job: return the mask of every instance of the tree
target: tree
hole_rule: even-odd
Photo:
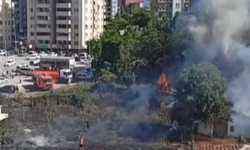
[[[230,121],[230,106],[227,104],[225,96],[226,94],[226,85],[225,81],[217,67],[209,63],[202,63],[200,64],[194,65],[186,69],[184,69],[179,78],[176,87],[175,99],[178,101],[175,105],[176,110],[173,112],[177,112],[175,116],[180,124],[188,124],[191,128],[193,132],[195,128],[201,122],[208,126],[212,125],[220,120]],[[212,131],[211,134],[212,137]]]
[[[132,25],[139,26],[141,28],[143,28],[150,24],[151,24],[151,13],[150,11],[143,8],[136,8],[132,13],[131,17],[129,19],[130,24]]]

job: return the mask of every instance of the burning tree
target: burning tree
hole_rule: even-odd
[[[225,94],[226,96],[226,84],[221,72],[213,65],[209,63],[203,63],[194,65],[186,69],[184,69],[177,83],[175,95],[174,96],[177,101],[174,107],[173,113],[175,118],[179,123],[181,125],[189,126],[193,134],[198,124],[202,122],[203,123],[208,126],[213,124],[220,120],[229,121],[230,117],[229,109],[230,107],[226,101]]]

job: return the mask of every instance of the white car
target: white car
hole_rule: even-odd
[[[27,67],[25,68],[31,67],[29,65],[25,64],[19,64],[21,65],[17,65],[16,68],[16,72],[19,72],[22,67]]]
[[[16,60],[10,59],[5,62],[5,66],[8,67],[15,65],[16,62],[14,61]]]
[[[29,55],[31,56],[27,56],[26,59],[27,60],[35,60],[40,59],[40,56],[36,55]]]
[[[38,56],[38,53],[34,51],[30,51],[29,50],[28,55],[31,55]]]
[[[43,57],[44,56],[48,56],[48,54],[44,52],[39,53],[39,56]]]
[[[50,56],[58,56],[58,54],[53,52],[49,53]]]
[[[0,50],[0,56],[4,56],[7,55],[7,51],[5,50]]]

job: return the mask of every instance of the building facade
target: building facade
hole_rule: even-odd
[[[15,35],[18,41],[22,41],[27,39],[27,0],[12,0],[12,2],[14,5],[14,16],[13,20],[15,24],[14,25],[15,31],[14,31],[16,35]]]
[[[121,8],[120,10],[121,6],[121,0],[106,0],[106,10],[107,8],[106,13],[106,17],[109,18],[114,18],[117,14],[118,16],[121,12]]]
[[[87,48],[86,42],[91,39],[95,38],[103,32],[105,23],[104,21],[105,17],[106,6],[106,2],[102,0],[39,0],[29,0],[27,3],[27,18],[28,28],[27,32],[28,42],[35,46],[39,50],[48,50],[46,49],[63,51],[70,50],[82,50]]]
[[[0,0],[0,48],[3,49],[11,49],[13,47],[12,32],[12,18],[13,6],[11,2],[11,0]]]
[[[158,19],[161,19],[163,17],[174,17],[177,12],[184,13],[188,12],[189,8],[190,10],[191,0],[152,0],[151,3],[151,10],[153,21],[153,23],[156,23]]]
[[[143,0],[124,0],[124,5],[128,7],[129,7],[130,11],[131,10],[136,7],[141,8],[143,8]]]

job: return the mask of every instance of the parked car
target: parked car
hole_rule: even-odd
[[[44,52],[39,53],[39,56],[43,57],[44,56],[48,56],[48,54]]]
[[[5,66],[8,67],[15,65],[15,63],[16,63],[14,59],[9,59],[5,62]]]
[[[21,57],[29,55],[24,51],[19,51],[18,56]]]
[[[35,60],[40,59],[40,56],[38,55],[30,55],[26,57],[26,60]]]
[[[0,56],[4,56],[7,55],[7,51],[5,50],[0,50]]]
[[[17,65],[16,68],[16,72],[19,73],[21,68],[24,67],[28,68],[30,66],[26,64],[19,64],[21,65]]]
[[[35,51],[30,51],[29,50],[28,55],[31,55],[38,56],[38,53]]]
[[[48,56],[58,56],[58,54],[54,52],[52,52],[48,54],[50,55]]]

